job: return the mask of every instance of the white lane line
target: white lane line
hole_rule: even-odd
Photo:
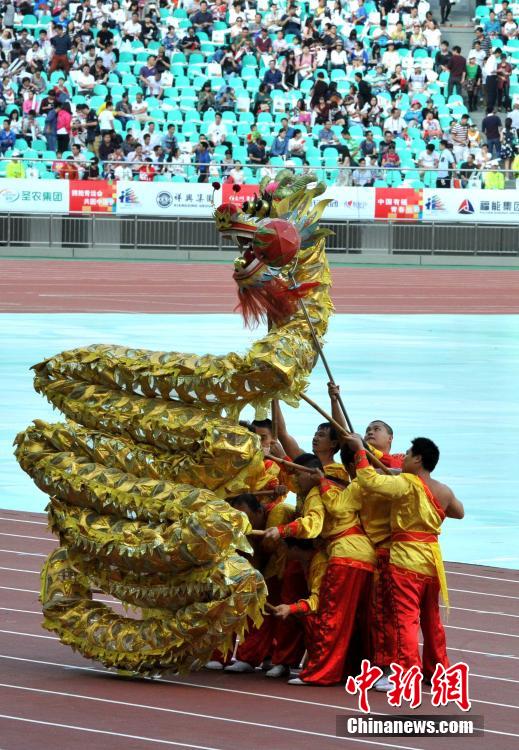
[[[0,607],[0,611],[14,612],[21,613],[25,613],[35,615],[43,616],[43,612],[41,611],[36,611],[21,609],[16,609],[9,607]]]
[[[455,592],[471,594],[480,596],[489,596],[501,598],[514,599],[519,600],[519,596],[505,595],[486,592],[481,592],[452,588],[449,587],[449,591],[455,591]]]
[[[222,722],[229,724],[236,724],[243,727],[253,727],[284,732],[294,735],[302,735],[349,742],[365,743],[378,746],[393,748],[400,750],[420,750],[417,748],[404,745],[399,745],[362,739],[345,738],[325,733],[289,727],[230,718],[156,706],[115,700],[73,693],[32,688],[4,683],[0,683],[0,688],[5,688],[53,696],[57,696],[127,707],[154,711],[164,713]],[[93,729],[88,731],[97,732]],[[159,742],[163,740],[154,740]]]
[[[22,523],[39,525],[48,526],[47,522],[43,521],[37,521],[25,520],[7,517],[4,517],[0,516],[0,520],[16,523]]]
[[[56,636],[49,636],[41,634],[35,634],[27,633],[23,632],[0,629],[0,633],[12,635],[16,635],[34,638],[45,639],[55,640],[59,640]]]
[[[164,740],[141,736],[115,732],[106,730],[100,730],[91,728],[46,721],[31,719],[0,714],[0,719],[16,721],[39,725],[91,733],[137,740],[156,744],[160,744],[185,748],[189,748],[193,750],[220,750],[217,748],[191,744],[184,742],[178,742],[170,740]]]
[[[4,536],[20,538],[27,539],[40,540],[50,542],[59,543],[56,537],[49,536],[47,537],[33,536],[18,534],[4,532],[0,532],[0,536]]]
[[[6,549],[0,549],[0,553],[9,553],[18,555],[29,556],[35,556],[47,558],[49,554],[39,553],[35,553],[19,551],[12,550]]]
[[[446,573],[449,575],[460,575],[470,577],[474,577],[483,579],[488,580],[493,580],[502,582],[519,584],[519,580],[515,579],[502,578],[498,577],[486,576],[478,574],[467,573],[463,572],[455,571],[451,571],[446,569]]]
[[[501,616],[519,618],[519,614],[489,611],[450,606],[450,610],[463,611],[480,614],[491,615],[492,617]],[[0,590],[8,590],[40,594],[40,592],[26,589],[9,587],[0,585]],[[0,570],[25,572],[28,573],[32,573],[36,575],[40,575],[40,571],[32,571],[16,569],[17,568],[0,567]],[[107,603],[118,603],[117,601]],[[444,605],[440,605],[441,608],[444,608]],[[104,601],[103,599],[98,601]]]
[[[455,607],[451,606],[450,609],[453,610],[464,611],[474,613],[490,615],[495,616],[505,616],[510,617],[519,618],[519,614],[505,613],[501,612],[497,612],[482,610],[465,608],[459,607]],[[440,605],[441,608],[445,609],[445,605]]]
[[[257,698],[263,698],[312,706],[337,710],[343,710],[352,713],[361,713],[359,709],[342,705],[331,704],[313,701],[307,701],[299,699],[241,690],[219,687],[208,685],[163,678],[158,678],[157,682],[228,693],[242,695],[246,695]],[[26,662],[59,667],[73,671],[75,670],[92,672],[105,675],[112,675],[115,679],[115,673],[107,669],[101,669],[76,665],[72,665],[0,654],[0,658],[16,661]],[[470,699],[474,703],[481,703],[489,705],[519,709],[519,706],[509,706],[506,704],[500,704],[473,698]],[[509,682],[516,683],[519,681],[506,678],[492,677],[470,673],[470,677],[477,677]]]
[[[476,633],[488,634],[491,635],[507,637],[512,637],[519,638],[519,634],[504,633],[492,631],[470,628],[458,626],[446,625],[444,623],[444,627],[447,628]]]
[[[31,574],[40,575],[40,571],[35,571],[31,570],[14,568],[2,566],[0,566],[0,570],[2,570],[16,572],[30,573]]]
[[[519,638],[519,634],[504,633],[493,631],[483,630],[458,626],[448,625],[443,624],[445,628],[447,628],[476,633],[479,633],[492,635],[506,637],[512,637]],[[17,610],[10,607],[0,607],[0,611],[12,611],[25,612],[33,614],[42,614],[40,612],[25,610]],[[121,602],[104,600],[96,600],[99,601],[103,601],[103,603],[116,604],[122,604]],[[31,571],[23,571],[26,572],[33,572]]]

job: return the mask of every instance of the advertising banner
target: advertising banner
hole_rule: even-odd
[[[451,189],[424,189],[424,200],[423,219],[429,221],[483,223],[519,223],[519,190],[485,190],[473,188],[459,190]]]
[[[65,214],[69,212],[69,186],[67,182],[54,180],[6,179],[0,179],[0,212],[23,213],[29,214],[34,213],[58,213]]]
[[[114,213],[116,210],[116,183],[104,181],[86,181],[72,180],[69,182],[70,190],[70,207],[69,209],[71,213]]]
[[[403,221],[417,221],[422,219],[423,211],[423,190],[412,188],[378,188],[374,188],[375,194],[375,205],[374,218],[378,220]],[[365,188],[367,191],[371,188]]]
[[[210,184],[163,182],[143,182],[121,181],[116,183],[117,190],[116,209],[117,214],[161,216],[170,216],[208,218],[212,216],[214,210],[213,197],[214,189]]]
[[[323,215],[323,219],[331,221],[362,220],[372,220],[375,212],[375,191],[373,188],[351,187],[337,187],[333,186],[326,189],[325,193],[317,200],[327,199],[331,199],[331,203],[326,208]]]
[[[222,194],[222,203],[228,203],[240,206],[247,201],[251,201],[255,199],[259,192],[259,184],[244,184],[239,186],[241,190],[237,191],[233,190],[233,184],[228,183],[224,183],[221,188]]]

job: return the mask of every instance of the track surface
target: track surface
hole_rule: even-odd
[[[203,313],[232,311],[236,304],[236,290],[230,264],[195,264],[25,260],[0,260],[0,312],[166,312]],[[335,267],[333,271],[333,297],[338,313],[479,313],[494,314],[519,313],[519,271],[504,270],[358,268]]]
[[[368,742],[335,738],[336,716],[358,716],[356,699],[339,688],[294,687],[265,678],[262,674],[237,675],[207,672],[153,682],[121,679],[107,672],[99,665],[82,659],[41,628],[41,609],[38,601],[39,569],[56,542],[46,529],[45,515],[0,511],[0,676],[0,745],[3,750],[50,750],[56,747],[79,750],[93,746],[115,750],[133,750],[156,747],[207,748],[214,750],[252,750],[296,748],[300,750],[334,750],[338,748],[408,748],[442,750],[457,748],[508,750],[519,746],[518,664],[519,660],[519,572],[447,563],[452,604],[447,630],[451,662],[463,660],[470,664],[472,713],[485,716],[486,736],[480,739],[373,739]],[[410,713],[389,708],[383,695],[371,694],[371,710],[378,713]],[[416,714],[432,712],[428,694]],[[439,711],[463,717],[455,705]]]
[[[463,660],[470,664],[472,713],[485,715],[486,736],[480,739],[442,738],[345,739],[335,737],[336,716],[358,716],[356,698],[337,688],[290,687],[283,681],[267,680],[262,674],[242,675],[203,672],[181,679],[172,678],[154,682],[123,680],[77,655],[41,628],[41,609],[38,601],[39,569],[56,542],[46,528],[45,515],[0,510],[0,750],[52,750],[56,748],[130,750],[168,747],[207,750],[315,750],[397,748],[404,750],[489,750],[511,750],[519,746],[519,571],[447,563],[452,606],[447,631],[451,662]],[[0,261],[0,312],[228,312],[235,306],[235,291],[228,265],[35,261]],[[372,269],[334,268],[334,299],[339,312],[376,313],[519,313],[519,274],[513,271]],[[374,693],[370,698],[373,713],[409,713],[388,708],[385,696]],[[427,694],[417,715],[432,713]],[[439,711],[462,716],[455,706]]]

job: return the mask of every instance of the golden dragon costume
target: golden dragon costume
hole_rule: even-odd
[[[317,357],[299,301],[302,296],[319,337],[323,338],[332,309],[329,293],[330,278],[324,251],[325,231],[317,225],[327,201],[314,202],[325,189],[312,175],[296,178],[287,170],[274,183],[262,182],[257,200],[241,209],[226,204],[214,212],[218,230],[235,238],[244,251],[234,264],[242,310],[249,321],[269,312],[270,330],[243,355],[235,353],[219,356],[138,350],[102,344],[66,351],[35,365],[35,388],[65,415],[66,422],[53,424],[37,421],[15,439],[17,461],[49,497],[48,520],[61,545],[49,555],[42,572],[41,589],[45,628],[57,633],[62,642],[111,668],[147,674],[170,670],[182,674],[205,664],[215,649],[226,651],[250,620],[259,625],[266,592],[263,578],[240,553],[252,551],[245,535],[251,530],[246,516],[228,505],[224,498],[253,489],[264,468],[258,437],[237,423],[239,413],[248,403],[263,413],[272,397],[296,405]],[[136,609],[136,616],[126,616],[92,596],[99,590]]]

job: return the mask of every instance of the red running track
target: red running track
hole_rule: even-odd
[[[195,313],[231,312],[236,304],[236,289],[233,281],[231,264],[103,262],[34,260],[0,260],[0,312],[31,312],[35,313],[88,312]],[[413,268],[362,268],[338,266],[333,269],[333,297],[338,313],[448,313],[515,314],[519,312],[519,271],[499,270]]]
[[[261,673],[238,675],[202,671],[184,678],[171,677],[153,682],[118,678],[100,665],[82,658],[41,628],[41,609],[38,601],[39,569],[56,542],[47,530],[45,516],[3,510],[0,514],[0,743],[2,750],[88,750],[92,747],[114,750],[140,750],[169,747],[220,750],[319,750],[396,748],[403,750],[511,750],[519,745],[519,571],[446,563],[452,603],[447,632],[451,662],[465,660],[470,666],[471,713],[463,715],[455,706],[431,711],[456,715],[460,718],[484,714],[486,735],[479,739],[372,738],[368,741],[335,737],[336,717],[358,717],[356,697],[347,695],[342,688],[289,687],[284,680],[270,680]],[[378,713],[410,713],[388,707],[384,694],[370,694],[371,711]],[[431,713],[430,697],[427,693],[416,715]]]

